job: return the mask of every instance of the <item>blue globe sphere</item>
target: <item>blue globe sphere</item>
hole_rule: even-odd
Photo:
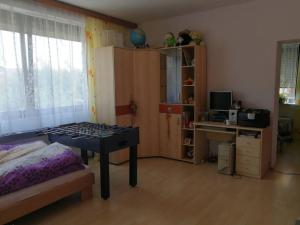
[[[146,37],[145,33],[142,29],[138,28],[136,29],[132,31],[131,31],[130,35],[130,39],[133,45],[138,48],[139,47],[140,47],[144,46],[146,41]]]

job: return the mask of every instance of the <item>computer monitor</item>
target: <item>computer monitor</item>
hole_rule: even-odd
[[[232,104],[232,91],[211,91],[209,95],[209,99],[210,111],[227,111],[231,108]]]

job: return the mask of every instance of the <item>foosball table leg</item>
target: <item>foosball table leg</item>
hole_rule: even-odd
[[[137,184],[137,146],[131,146],[129,152],[130,150],[129,173],[129,184],[133,187],[135,187]]]
[[[81,149],[81,157],[85,165],[88,165],[88,154],[87,150],[83,149]]]
[[[110,196],[110,188],[109,171],[109,153],[101,153],[100,156],[100,170],[101,188],[101,197],[105,200],[107,200]]]

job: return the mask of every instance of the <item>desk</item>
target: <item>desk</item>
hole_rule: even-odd
[[[197,147],[198,154],[204,159],[207,154],[208,150],[207,138],[211,139],[215,139],[221,141],[232,141],[236,142],[236,172],[241,175],[258,178],[262,178],[267,171],[270,167],[271,157],[271,149],[272,137],[270,128],[262,128],[246,127],[235,125],[227,125],[223,123],[206,121],[208,122],[198,122],[194,123],[194,126],[198,148]]]

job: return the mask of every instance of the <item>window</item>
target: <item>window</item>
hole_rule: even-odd
[[[26,9],[15,6],[0,4],[0,134],[36,129],[51,126],[55,126],[66,123],[88,121],[89,119],[88,104],[87,81],[85,65],[85,40],[84,23],[79,19],[70,18],[42,8],[38,5],[38,9],[30,11]],[[37,7],[29,1],[26,3],[31,7]],[[11,1],[14,2],[21,3],[21,1]],[[43,14],[47,11],[47,15]]]
[[[299,44],[295,43],[292,44],[283,44],[282,47],[281,65],[280,84],[280,94],[283,98],[284,96],[285,102],[283,103],[291,104],[295,104],[296,100],[297,78],[298,78],[299,58]]]

